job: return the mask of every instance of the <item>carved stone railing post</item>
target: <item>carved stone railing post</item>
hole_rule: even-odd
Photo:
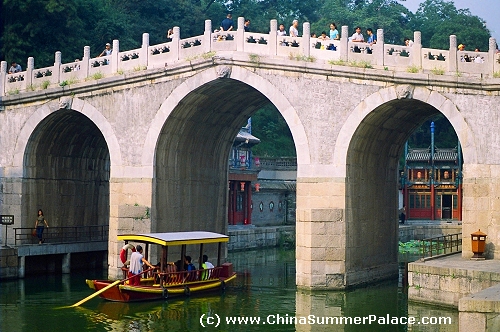
[[[273,56],[277,55],[277,20],[273,18],[270,22],[270,29],[268,43],[268,49],[269,55]]]
[[[55,60],[53,69],[52,74],[52,83],[60,83],[60,77],[61,59],[61,53],[62,52],[58,51],[56,52],[55,53]]]
[[[180,52],[179,53],[180,47],[180,28],[176,26],[173,29],[172,43],[172,47],[171,52],[173,52],[174,58],[174,59],[179,60],[179,56]]]
[[[119,40],[115,40],[117,39],[113,40],[113,48],[111,56],[111,70],[113,74],[117,72],[119,68],[119,50],[120,52],[119,45]]]
[[[33,81],[34,60],[34,57],[30,57],[28,58],[27,67],[25,80],[26,82],[26,88],[28,88],[32,85]]]
[[[244,34],[244,17],[238,17],[237,24],[236,43],[238,53],[239,52],[243,52],[244,50],[245,39]]]
[[[7,65],[7,62],[5,61],[1,61],[0,66],[0,96],[4,96],[5,95],[6,85]]]
[[[488,72],[491,76],[492,75],[495,73],[495,58],[497,49],[496,48],[496,39],[490,36],[489,41],[488,59],[489,69],[488,67]]]
[[[139,57],[139,61],[141,66],[143,66],[147,67],[149,62],[149,57],[150,55],[148,51],[149,49],[150,44],[149,33],[143,33],[142,38],[141,53]]]
[[[422,51],[421,32],[419,31],[415,31],[414,34],[414,42],[410,51],[410,57],[412,58],[411,62],[415,67],[420,68],[422,67],[422,60],[423,56]]]
[[[348,41],[348,36],[349,32],[348,30],[348,26],[342,26],[341,32],[340,45],[340,60],[344,61],[348,61],[348,54],[349,50]]]
[[[308,22],[304,22],[303,25],[303,32],[301,45],[302,47],[302,54],[307,57],[311,56],[310,55],[310,51],[311,47],[310,42],[310,23]]]
[[[385,48],[384,33],[383,29],[378,29],[377,32],[377,42],[373,47],[373,52],[372,52],[375,58],[375,64],[379,65],[380,66],[384,66]]]
[[[450,41],[449,56],[447,60],[448,60],[448,71],[452,73],[456,73],[457,71],[457,39],[456,35],[450,35],[449,39]]]
[[[81,63],[81,69],[79,70],[82,70],[84,74],[84,78],[87,78],[89,74],[90,62],[90,46],[85,46],[84,49],[83,57]]]
[[[207,53],[211,51],[211,43],[212,21],[210,20],[205,20],[205,24],[203,42],[204,52]]]

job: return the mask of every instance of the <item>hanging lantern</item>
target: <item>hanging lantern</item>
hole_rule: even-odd
[[[245,191],[245,182],[240,182],[240,189],[242,192]]]
[[[261,184],[257,183],[255,185],[255,191],[258,192],[260,191],[260,185]]]

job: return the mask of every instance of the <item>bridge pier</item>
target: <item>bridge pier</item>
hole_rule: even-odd
[[[122,264],[119,258],[120,251],[124,243],[118,243],[117,238],[117,234],[136,233],[148,233],[153,231],[150,217],[151,201],[152,197],[151,193],[153,189],[151,178],[136,178],[132,177],[110,178],[110,212],[109,233],[108,256],[108,273],[110,278],[122,278],[122,273],[121,268]]]
[[[68,254],[63,255],[62,260],[62,272],[63,274],[67,274],[71,272],[71,253],[66,253]]]

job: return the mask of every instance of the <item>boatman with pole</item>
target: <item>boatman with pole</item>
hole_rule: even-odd
[[[140,281],[142,272],[143,264],[148,265],[151,269],[155,267],[143,257],[143,249],[141,245],[136,245],[136,251],[132,253],[130,260],[129,275],[128,275],[130,279],[128,284],[136,286],[140,285]]]

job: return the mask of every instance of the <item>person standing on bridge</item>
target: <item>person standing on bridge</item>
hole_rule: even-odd
[[[228,13],[226,18],[221,22],[220,31],[232,31],[233,29],[233,25],[232,14]]]
[[[40,209],[39,208],[37,218],[35,222],[35,224],[36,234],[39,240],[39,244],[41,244],[44,242],[43,235],[44,227],[45,225],[48,229],[49,228],[48,224],[43,214],[43,211]]]
[[[299,23],[298,20],[293,20],[292,24],[289,29],[289,35],[292,37],[299,37],[298,26]]]

